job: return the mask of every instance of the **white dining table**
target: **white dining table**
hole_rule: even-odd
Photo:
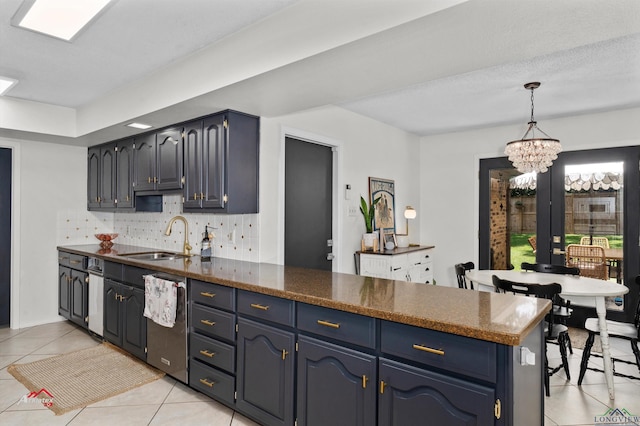
[[[573,303],[591,306],[595,305],[600,333],[603,359],[603,366],[610,399],[614,399],[615,395],[613,379],[613,369],[610,350],[609,338],[607,329],[605,297],[612,296],[622,296],[630,290],[625,286],[617,283],[588,277],[510,270],[471,270],[466,272],[467,279],[473,282],[479,290],[494,291],[492,276],[496,275],[500,278],[515,282],[534,284],[546,284],[557,283],[562,286],[561,296],[570,298]]]

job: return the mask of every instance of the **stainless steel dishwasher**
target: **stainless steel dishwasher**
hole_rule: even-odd
[[[155,277],[171,281],[175,283],[185,283],[185,288],[181,287],[177,287],[177,295],[176,318],[174,326],[170,328],[157,324],[152,320],[147,317],[147,363],[165,372],[169,375],[188,385],[188,368],[187,364],[188,360],[187,347],[188,336],[187,317],[187,303],[186,278],[154,273]]]

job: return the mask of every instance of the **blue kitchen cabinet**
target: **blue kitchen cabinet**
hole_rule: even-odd
[[[347,425],[364,426],[376,424],[376,399],[377,395],[376,362],[375,356],[305,336],[300,336],[298,341],[297,384],[297,426]]]

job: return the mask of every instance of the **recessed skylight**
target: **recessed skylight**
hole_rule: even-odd
[[[142,123],[133,122],[126,125],[126,126],[139,129],[148,129],[154,126]]]
[[[4,77],[0,76],[0,96],[4,95],[8,90],[18,82],[17,80],[6,77]]]
[[[28,3],[32,2],[31,6],[23,17],[17,24],[18,26],[68,41],[72,39],[78,32],[100,12],[111,0],[26,0],[22,7],[28,7]]]

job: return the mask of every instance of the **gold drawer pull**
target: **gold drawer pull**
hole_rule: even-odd
[[[368,377],[366,375],[362,375],[362,388],[366,389],[366,384],[368,380]]]
[[[200,320],[201,323],[206,325],[208,326],[212,326],[216,324],[215,322],[208,320]]]
[[[212,388],[214,386],[215,382],[211,381],[206,380],[208,379],[203,378],[198,380],[205,385]]]
[[[282,360],[285,360],[286,356],[290,353],[284,349],[282,349]]]
[[[206,350],[200,350],[199,353],[210,358],[212,358],[215,354],[214,352],[210,352]]]
[[[386,384],[385,382],[381,380],[380,383],[380,394],[383,394],[384,392],[384,391]]]
[[[200,292],[200,295],[204,297],[207,297],[212,298],[216,296],[216,294],[207,292]]]
[[[422,345],[415,344],[414,343],[413,348],[414,349],[431,353],[444,356],[445,352],[443,350],[430,348]]]
[[[340,328],[340,324],[338,323],[334,323],[327,321],[321,320],[317,320],[317,324],[332,328],[336,329]]]
[[[261,304],[256,304],[252,303],[250,306],[253,308],[262,310],[267,311],[269,308],[269,306],[259,305]]]

